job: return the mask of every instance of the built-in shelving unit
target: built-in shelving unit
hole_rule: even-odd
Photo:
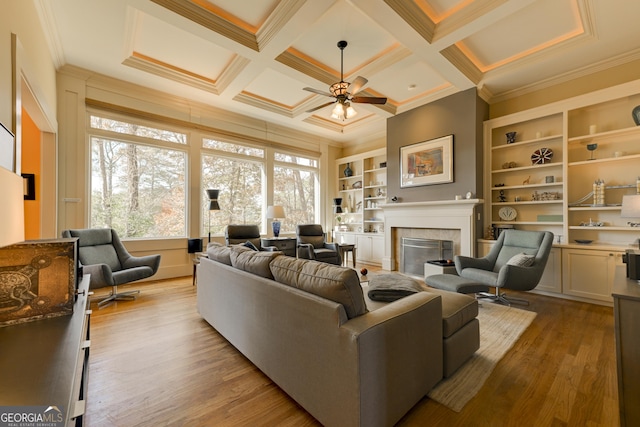
[[[485,227],[506,225],[525,230],[549,230],[555,234],[558,261],[553,268],[561,270],[561,285],[554,284],[556,292],[586,300],[610,302],[611,270],[621,263],[622,253],[640,239],[640,229],[628,226],[627,222],[640,220],[621,217],[622,195],[640,193],[637,180],[640,175],[640,127],[633,121],[632,110],[640,104],[640,80],[628,83],[544,106],[487,121],[484,128],[485,151],[485,194],[490,195],[485,202]],[[554,154],[539,165],[534,163],[536,150],[550,149]],[[593,195],[598,181],[604,189],[604,200],[596,200]],[[516,217],[505,219],[506,207],[516,209]],[[516,132],[515,142],[507,143],[507,132]],[[587,277],[603,279],[599,283],[581,280]]]
[[[337,197],[342,198],[342,207],[343,213],[334,216],[341,219],[334,223],[335,229],[335,240],[340,243],[356,245],[356,257],[359,262],[381,264],[383,255],[384,241],[384,212],[380,206],[385,203],[387,198],[386,149],[380,149],[335,160],[339,174],[338,181]],[[344,176],[348,164],[353,176]]]
[[[343,158],[336,160],[338,173],[339,171],[337,197],[342,198],[342,212],[340,223],[335,225],[342,226],[342,231],[367,233],[382,232],[384,228],[384,219],[383,210],[379,207],[386,199],[386,149],[377,150]],[[346,176],[345,171],[348,167],[352,171],[352,176]]]

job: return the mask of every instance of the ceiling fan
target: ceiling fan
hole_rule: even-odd
[[[354,117],[357,113],[350,103],[386,104],[387,98],[381,97],[355,96],[368,82],[366,78],[359,76],[351,83],[344,81],[343,74],[343,55],[347,42],[343,40],[336,43],[341,52],[341,66],[340,81],[331,85],[328,92],[323,91],[308,87],[302,88],[304,90],[325,96],[336,98],[335,100],[321,105],[306,111],[308,113],[316,111],[336,102],[336,105],[332,112],[331,118],[345,120],[343,119]]]

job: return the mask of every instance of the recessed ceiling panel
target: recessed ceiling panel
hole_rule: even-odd
[[[216,80],[237,54],[222,48],[207,41],[170,25],[151,16],[140,13],[135,33],[135,39],[132,44],[134,51],[158,61],[203,77]]]
[[[375,87],[376,91],[386,94],[392,94],[392,100],[398,103],[402,103],[421,94],[427,94],[449,82],[443,78],[436,72],[427,63],[419,61],[415,56],[411,56],[378,73],[370,79],[370,85]]]
[[[279,3],[279,0],[263,0],[250,2],[241,0],[190,0],[193,2],[243,28],[254,33],[260,28]]]
[[[345,1],[338,2],[314,23],[309,30],[300,36],[291,47],[300,52],[314,62],[339,75],[340,71],[340,50],[337,46],[337,41],[344,40],[349,43],[344,52],[344,71],[345,75],[357,74],[357,70],[374,60],[394,45],[395,41],[390,35],[355,8]]]
[[[577,4],[577,0],[540,0],[526,7],[494,25],[488,27],[456,44],[481,71],[485,72],[562,42],[583,33],[583,29]]]
[[[311,93],[303,91],[304,84],[272,69],[266,69],[245,88],[243,92],[247,92],[278,104],[292,108],[309,98]]]
[[[461,10],[465,7],[474,2],[474,0],[415,0],[416,4],[420,7],[431,20],[437,23],[457,12]]]

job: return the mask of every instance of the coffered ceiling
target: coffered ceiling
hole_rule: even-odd
[[[50,48],[58,67],[69,64],[245,115],[346,142],[384,134],[386,118],[474,86],[488,103],[503,100],[640,58],[640,41],[637,28],[640,6],[637,0],[200,0],[36,0],[36,5],[51,42]],[[369,81],[359,95],[388,97],[386,105],[352,104],[359,114],[344,121],[331,118],[332,104],[311,113],[305,112],[333,99],[303,90],[306,86],[327,92],[330,85],[340,80],[340,51],[336,45],[340,39],[349,42],[344,52],[345,82],[362,75]]]

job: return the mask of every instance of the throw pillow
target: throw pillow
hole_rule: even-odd
[[[507,265],[511,265],[524,267],[528,267],[533,265],[535,260],[535,255],[529,255],[524,253],[520,253],[515,255],[507,261]]]
[[[273,259],[282,255],[282,252],[274,252],[254,251],[242,245],[231,246],[231,265],[235,268],[269,279],[273,279],[273,275],[271,272],[269,265]]]
[[[359,316],[367,312],[364,296],[357,274],[354,270],[347,268],[320,262],[283,256],[275,259],[270,265],[275,280],[283,284],[295,287],[343,305],[349,319]]]
[[[223,246],[219,244],[214,244],[213,242],[208,245],[207,250],[207,254],[209,259],[228,265],[231,265],[230,253],[231,249],[229,247]]]
[[[248,241],[246,241],[243,245],[255,251],[258,251],[258,249],[252,242]]]

